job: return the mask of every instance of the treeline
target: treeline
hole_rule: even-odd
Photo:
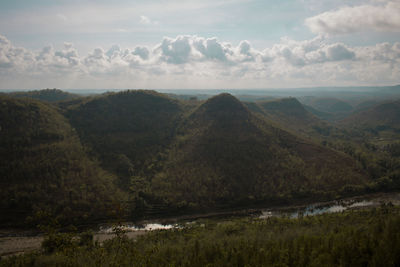
[[[53,88],[55,89],[50,89],[36,90],[24,92],[14,92],[7,94],[13,97],[20,98],[30,98],[39,100],[47,102],[56,102],[75,99],[82,97],[79,95],[68,93],[58,89]]]
[[[353,210],[340,213],[330,214],[294,219],[273,217],[266,219],[247,218],[224,221],[205,220],[190,224],[178,229],[153,231],[134,240],[129,239],[120,231],[116,237],[101,244],[93,241],[90,234],[82,234],[77,238],[62,234],[48,236],[43,244],[43,251],[10,258],[0,261],[0,266],[398,266],[400,262],[400,209],[387,204],[384,207],[367,210]]]

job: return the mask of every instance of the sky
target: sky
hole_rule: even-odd
[[[328,86],[371,86],[400,84],[400,0],[219,0],[112,0],[0,0],[0,89],[36,89],[49,88],[72,89],[206,89],[287,88]]]

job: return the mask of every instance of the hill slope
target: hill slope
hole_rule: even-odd
[[[370,129],[379,128],[388,128],[393,129],[400,130],[400,100],[396,100],[394,101],[389,101],[375,106],[366,110],[357,113],[347,118],[342,121],[342,125],[359,127],[362,128],[372,128]]]
[[[0,96],[0,174],[1,218],[0,223],[15,223],[21,225],[38,223],[43,219],[57,219],[62,223],[85,223],[85,221],[107,217],[114,202],[122,199],[112,182],[114,177],[101,169],[93,162],[87,158],[76,134],[65,119],[54,107],[34,100],[24,99],[15,99],[5,96]]]
[[[338,122],[338,125],[347,130],[353,135],[356,136],[362,140],[370,142],[376,146],[382,148],[394,144],[398,146],[400,138],[400,100],[396,100],[392,101],[388,101],[374,106],[374,107],[360,111],[350,116],[343,120]]]
[[[289,201],[296,199],[328,196],[334,191],[339,191],[345,186],[362,184],[367,181],[366,176],[355,167],[355,162],[345,155],[316,145],[294,136],[285,131],[274,127],[252,113],[240,101],[228,94],[221,94],[208,100],[190,115],[181,126],[180,133],[170,151],[168,159],[162,171],[158,173],[152,181],[152,187],[155,194],[164,198],[167,203],[174,203],[181,207],[205,207],[234,206],[244,204],[269,201]]]
[[[89,99],[69,108],[66,113],[73,127],[77,129],[79,135],[84,144],[92,149],[93,155],[99,158],[101,163],[106,169],[115,173],[119,176],[122,185],[129,185],[131,176],[140,175],[144,172],[149,173],[153,172],[152,168],[156,169],[163,151],[170,143],[174,136],[176,127],[181,115],[182,109],[178,102],[156,92],[155,91],[126,91],[118,93],[112,93]]]
[[[333,113],[347,113],[352,111],[353,107],[349,104],[346,102],[336,98],[311,98],[311,100],[307,104],[312,107],[316,109],[324,112]]]
[[[330,131],[332,127],[315,116],[307,110],[305,108],[296,98],[284,98],[276,100],[257,102],[252,105],[256,105],[260,110],[250,107],[251,110],[260,113],[269,120],[278,126],[305,137],[318,137],[322,135],[329,135]]]
[[[331,121],[335,121],[340,120],[344,118],[353,112],[353,107],[348,103],[342,100],[332,97],[302,97],[298,99],[302,102],[301,103],[310,107],[313,108],[313,114],[319,117],[319,118]]]

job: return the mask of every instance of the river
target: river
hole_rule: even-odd
[[[400,193],[386,193],[340,200],[322,203],[318,203],[302,206],[292,206],[253,210],[247,214],[241,211],[241,216],[255,216],[261,219],[265,219],[276,216],[282,217],[283,216],[290,218],[297,218],[300,216],[312,216],[327,213],[341,212],[347,210],[381,206],[383,204],[387,204],[400,205]],[[30,236],[26,233],[22,232],[0,230],[0,256],[7,256],[34,251],[39,249],[43,240],[43,235]],[[137,238],[137,236],[145,234],[149,231],[174,229],[183,227],[187,224],[195,223],[195,220],[188,219],[192,216],[181,216],[173,219],[174,223],[164,224],[157,220],[144,222],[139,225],[128,222],[124,223],[120,226],[126,233],[129,238]],[[102,224],[97,227],[94,236],[94,240],[100,242],[113,238],[115,225],[108,224]],[[238,213],[221,212],[195,216],[197,218],[210,218],[216,216],[226,216],[227,218]]]

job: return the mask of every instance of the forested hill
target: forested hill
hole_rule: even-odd
[[[308,110],[318,117],[332,122],[340,120],[346,117],[351,114],[354,110],[353,106],[349,103],[343,100],[333,97],[314,97],[306,96],[299,98],[300,102],[308,107]]]
[[[73,127],[77,130],[82,142],[93,151],[92,155],[99,159],[103,167],[119,176],[121,185],[129,188],[130,178],[135,175],[140,175],[144,172],[148,173],[159,164],[160,156],[165,149],[169,146],[174,137],[177,126],[183,111],[180,103],[154,91],[126,91],[118,93],[111,93],[102,95],[68,108],[65,113]]]
[[[346,186],[354,186],[364,184],[368,179],[364,172],[356,167],[356,163],[348,156],[314,144],[273,126],[256,116],[234,97],[228,94],[221,94],[210,99],[200,106],[184,121],[162,171],[156,174],[151,183],[157,195],[165,197],[168,203],[177,203],[182,207],[202,207],[246,205],[258,202],[275,202],[314,197],[327,198],[340,191]]]
[[[294,98],[244,104],[230,94],[220,94],[205,101],[172,99],[164,94],[143,90],[131,90],[73,99],[52,104],[26,98],[22,99],[1,95],[0,116],[1,195],[4,200],[1,207],[7,216],[1,218],[7,222],[20,217],[32,221],[44,214],[52,214],[59,217],[60,221],[78,220],[82,218],[92,220],[107,216],[115,203],[129,203],[123,207],[124,216],[134,219],[140,216],[157,216],[180,212],[207,211],[224,208],[234,208],[260,204],[264,206],[322,200],[329,200],[342,196],[365,193],[387,187],[392,176],[379,179],[379,187],[373,187],[376,179],[388,174],[377,157],[378,153],[370,154],[372,164],[365,164],[369,159],[354,152],[351,141],[345,141],[347,136],[338,138],[330,135],[329,126],[311,114]]]
[[[35,100],[25,99],[17,99],[6,96],[0,96],[0,194],[1,202],[0,207],[1,215],[0,224],[24,225],[28,226],[52,220],[57,220],[65,224],[70,223],[82,224],[86,222],[114,216],[109,212],[124,198],[123,194],[114,184],[115,176],[102,170],[96,163],[87,157],[77,135],[70,125],[67,119],[59,113],[57,109],[50,105]]]
[[[400,132],[400,100],[395,100],[393,101],[387,101],[383,103],[377,104],[371,108],[360,111],[350,116],[342,121],[341,124],[350,127],[354,127],[364,129],[394,129]]]
[[[321,120],[310,112],[295,98],[291,97],[292,98],[284,98],[265,101],[247,102],[245,103],[247,107],[256,113],[262,114],[265,118],[273,123],[290,131],[303,136],[304,137],[311,137],[315,138],[320,136],[329,135],[332,127],[327,123]]]
[[[310,97],[312,98],[307,98],[303,99],[303,102],[308,105],[321,111],[331,113],[348,113],[352,111],[353,107],[348,103],[342,100],[335,98],[326,98]]]

